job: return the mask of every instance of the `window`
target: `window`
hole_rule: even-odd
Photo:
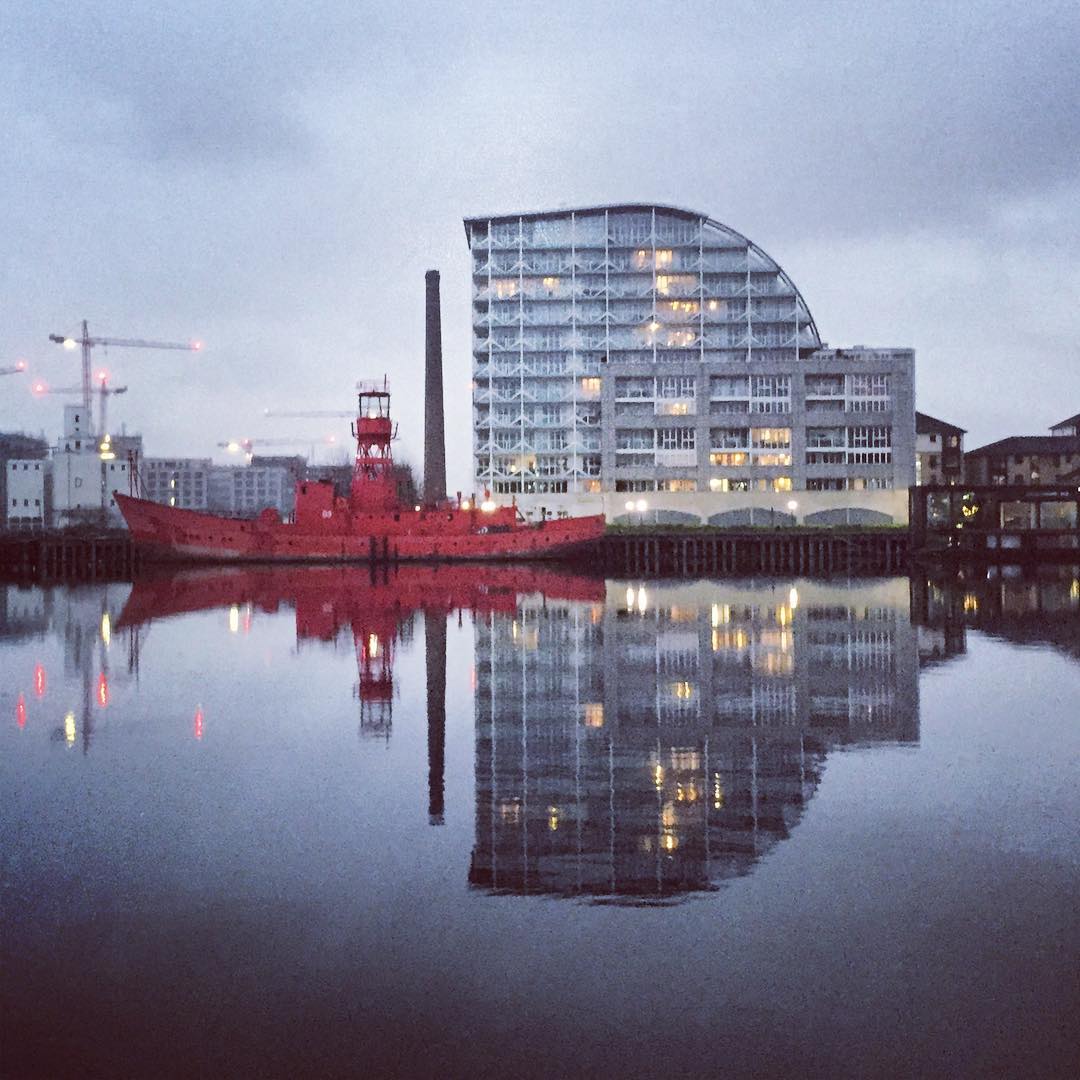
[[[581,389],[584,394],[599,394],[601,389],[601,379],[598,377],[586,377],[581,379]]]
[[[853,374],[848,376],[848,396],[878,397],[888,396],[890,392],[890,378],[888,374]]]
[[[855,447],[885,448],[891,446],[890,429],[886,427],[868,427],[861,426],[848,428],[848,446]]]
[[[844,376],[837,374],[821,374],[819,375],[806,375],[805,380],[805,392],[807,397],[842,397],[844,393]]]
[[[790,376],[782,375],[768,375],[764,376],[754,376],[752,380],[752,398],[750,411],[760,413],[777,413],[790,411]]]
[[[692,492],[697,490],[696,480],[679,478],[677,479],[667,479],[659,481],[657,485],[658,490],[672,492]]]
[[[710,381],[710,397],[714,399],[749,397],[750,385],[748,376],[711,376]]]
[[[693,345],[695,340],[695,333],[691,330],[668,330],[666,337],[666,345],[679,348],[684,348]]]
[[[696,433],[694,428],[663,428],[658,431],[659,440],[658,445],[661,450],[681,450],[694,449],[696,445]]]
[[[656,288],[658,293],[665,296],[673,294],[688,294],[696,290],[698,284],[696,275],[691,274],[658,274],[656,278]]]
[[[653,429],[616,429],[615,436],[616,451],[643,450],[652,450],[655,445],[655,434]]]
[[[734,449],[745,449],[748,445],[749,432],[747,428],[713,428],[710,432],[711,448],[715,450]]]
[[[808,448],[838,447],[843,448],[846,444],[844,428],[833,428],[807,427],[806,432],[806,444]]]
[[[696,390],[696,378],[692,375],[667,375],[656,379],[656,393],[658,398],[666,399],[681,398],[694,398]]]
[[[714,451],[710,453],[710,464],[715,466],[730,467],[737,467],[747,465],[750,456],[745,452],[720,452]]]
[[[746,491],[750,490],[750,482],[748,478],[725,477],[712,477],[709,482],[710,490],[723,492],[736,491]]]
[[[634,400],[652,400],[654,391],[654,379],[647,377],[616,377],[615,393],[616,399],[621,400],[625,399]]]
[[[790,377],[785,375],[753,376],[752,388],[753,396],[758,397],[790,397]]]
[[[791,444],[791,428],[752,428],[750,432],[752,449],[789,449]]]

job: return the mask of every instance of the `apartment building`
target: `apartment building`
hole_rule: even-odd
[[[909,349],[827,349],[802,295],[775,260],[737,231],[698,212],[645,203],[465,219],[472,258],[474,477],[476,490],[515,498],[525,512],[577,513],[599,508],[618,518],[624,496],[700,520],[738,505],[787,506],[793,492],[838,493],[847,496],[804,499],[805,509],[876,501],[863,493],[904,491],[914,480],[913,352]],[[897,510],[904,499],[893,497],[886,504]]]

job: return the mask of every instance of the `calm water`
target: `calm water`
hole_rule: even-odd
[[[415,570],[383,584],[362,571],[203,573],[130,585],[44,591],[7,589],[0,627],[0,795],[2,799],[2,1066],[3,1075],[874,1076],[1080,1075],[1080,589],[1076,572],[954,585],[890,580],[609,581],[544,573]]]

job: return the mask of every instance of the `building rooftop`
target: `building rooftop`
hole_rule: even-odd
[[[698,212],[684,208],[658,203],[612,203],[584,206],[564,207],[550,210],[492,215],[476,215],[463,218],[467,237],[470,240],[469,229],[470,224],[486,222],[499,223],[518,221],[550,220],[576,214],[598,213],[605,211],[634,212],[649,212],[657,210],[690,220],[704,220],[728,231],[733,231]]]
[[[915,416],[916,420],[916,434],[926,434],[942,432],[952,435],[961,435],[966,434],[966,430],[916,410]]]
[[[1063,427],[1076,426],[1080,427],[1080,412],[1070,417],[1055,424],[1051,425],[1051,430]]]
[[[965,456],[969,457],[988,454],[999,455],[1007,455],[1011,454],[1028,455],[1080,453],[1080,436],[1012,436],[970,451]]]

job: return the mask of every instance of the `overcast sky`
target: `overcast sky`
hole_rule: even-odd
[[[235,436],[319,439],[335,422],[263,419],[263,408],[349,409],[356,378],[389,373],[402,431],[400,453],[421,463],[424,270],[442,271],[450,488],[468,486],[470,405],[469,261],[462,216],[623,201],[659,201],[706,213],[750,237],[783,265],[806,298],[823,338],[833,345],[913,346],[917,351],[919,408],[969,429],[969,447],[1013,433],[1038,432],[1080,408],[1080,5],[1070,2],[865,3],[602,3],[368,5],[347,0],[194,0],[184,3],[6,1],[0,8],[0,367],[23,357],[52,386],[78,384],[79,360],[46,340],[88,318],[92,334],[206,342],[202,354],[115,349],[94,359],[130,390],[111,404],[112,417],[143,433],[147,455],[211,455],[216,442]],[[58,433],[64,397],[31,398],[26,377],[0,378],[0,428]]]

